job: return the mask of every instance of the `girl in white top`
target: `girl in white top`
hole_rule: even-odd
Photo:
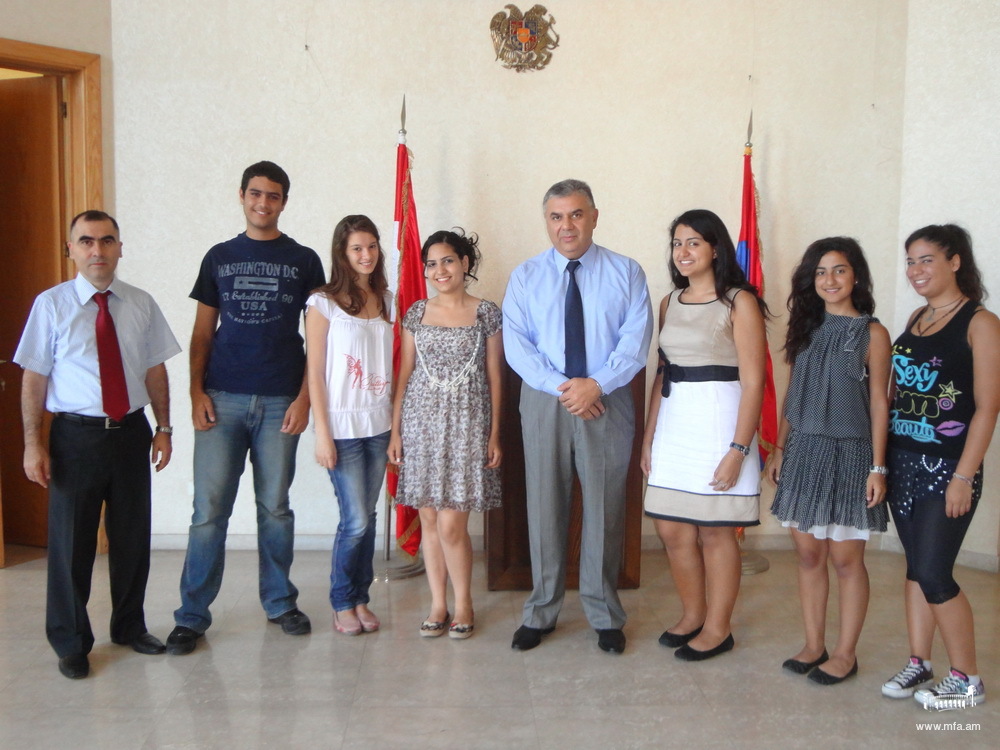
[[[308,384],[316,435],[316,462],[329,471],[341,514],[333,548],[330,597],[334,611],[333,626],[339,632],[350,636],[378,630],[380,622],[369,609],[369,589],[374,577],[373,562],[376,527],[376,506],[386,470],[386,455],[391,429],[392,328],[389,321],[391,306],[378,230],[368,216],[350,215],[341,220],[333,231],[331,281],[315,291],[307,301],[306,328]]]

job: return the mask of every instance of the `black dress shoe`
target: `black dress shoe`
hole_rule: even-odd
[[[851,677],[855,676],[858,671],[858,663],[856,658],[855,661],[848,673],[841,677],[833,676],[817,667],[812,670],[808,675],[808,679],[818,684],[826,686],[840,683]]]
[[[819,658],[811,662],[805,662],[791,658],[786,660],[782,664],[782,668],[790,671],[796,674],[805,674],[816,667],[829,659],[828,652],[824,649]]]
[[[195,648],[196,642],[203,634],[197,632],[190,628],[178,625],[171,632],[168,636],[166,643],[166,653],[173,655],[185,655],[191,653]]]
[[[535,648],[540,644],[542,636],[549,634],[555,630],[554,626],[547,628],[540,629],[531,627],[526,625],[522,625],[515,631],[511,645],[512,649],[526,651]]]
[[[675,652],[675,657],[685,661],[700,661],[709,659],[733,649],[735,644],[732,634],[731,634],[717,646],[711,649],[703,651],[696,650],[687,643]]]
[[[597,629],[598,639],[598,646],[602,651],[610,653],[621,654],[625,650],[626,642],[626,638],[621,629]]]
[[[89,673],[89,662],[87,654],[71,654],[60,658],[58,663],[59,671],[66,677],[70,679],[82,679],[87,677]]]
[[[167,649],[160,640],[148,632],[145,632],[132,639],[123,641],[113,640],[116,644],[129,646],[138,653],[146,655],[152,655],[164,653]]]
[[[275,618],[269,618],[269,622],[280,625],[283,633],[291,635],[301,635],[311,633],[311,622],[307,615],[306,615],[296,608],[282,614]]]
[[[701,633],[703,627],[699,627],[694,630],[686,634],[676,634],[669,631],[664,631],[658,639],[659,644],[666,647],[675,649],[685,645],[691,640]]]

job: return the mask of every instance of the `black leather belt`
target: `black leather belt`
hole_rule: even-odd
[[[99,417],[63,412],[58,413],[54,416],[68,421],[92,427],[99,427],[106,430],[119,429],[136,418],[144,415],[144,409],[138,409],[125,416],[123,420],[118,421],[108,417]]]

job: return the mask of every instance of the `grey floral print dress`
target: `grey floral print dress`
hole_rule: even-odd
[[[477,512],[501,507],[501,485],[499,469],[485,469],[491,423],[491,401],[486,372],[486,340],[502,328],[502,314],[497,305],[485,299],[479,303],[475,325],[460,327],[429,326],[422,323],[427,300],[419,300],[412,305],[403,320],[403,327],[413,335],[416,347],[416,362],[402,399],[401,432],[404,459],[401,465],[397,501],[406,506]]]

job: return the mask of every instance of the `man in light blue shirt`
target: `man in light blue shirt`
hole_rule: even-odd
[[[630,381],[646,363],[652,330],[652,314],[645,274],[637,262],[593,243],[598,214],[589,185],[579,180],[565,180],[550,187],[542,202],[551,248],[519,265],[511,275],[503,303],[505,351],[508,363],[523,379],[520,402],[525,458],[529,539],[534,587],[524,606],[523,625],[515,632],[511,647],[524,651],[535,647],[555,626],[565,593],[565,569],[573,471],[578,475],[582,489],[583,522],[580,564],[580,598],[588,621],[598,634],[598,647],[609,653],[623,652],[625,614],[616,590],[623,541],[625,484],[635,426]]]
[[[111,604],[110,634],[113,642],[150,655],[164,652],[164,644],[145,629],[144,600],[150,562],[151,494],[150,463],[160,472],[172,457],[168,378],[165,361],[181,351],[158,305],[148,293],[115,278],[122,249],[117,221],[103,211],[90,210],[77,215],[70,224],[67,254],[77,267],[78,276],[39,294],[34,303],[13,360],[23,367],[22,408],[24,431],[24,468],[27,478],[49,490],[46,634],[59,658],[59,672],[74,680],[89,675],[89,658],[95,639],[87,611],[102,505],[108,539]],[[44,438],[43,412],[54,413],[47,442]],[[148,404],[157,423],[153,432],[144,411]]]

